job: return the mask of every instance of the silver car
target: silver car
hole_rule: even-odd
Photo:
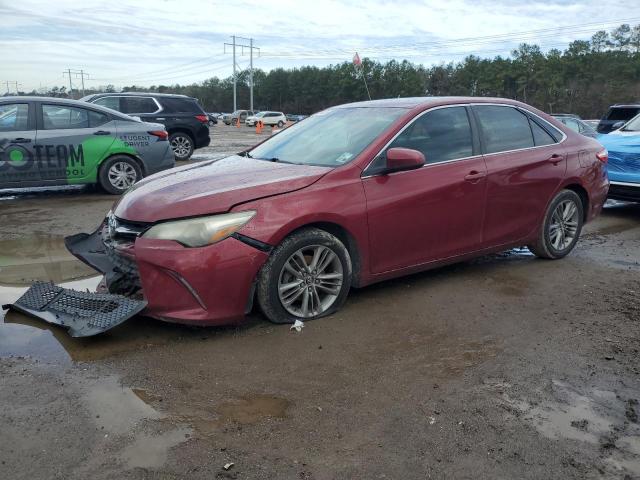
[[[162,124],[143,122],[110,109],[77,101],[57,98],[25,97],[0,97],[0,188],[10,188],[74,184],[98,184],[108,193],[121,194],[142,177],[173,167],[176,162],[168,141],[168,134]]]

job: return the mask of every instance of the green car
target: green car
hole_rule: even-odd
[[[45,186],[80,184],[98,184],[108,193],[121,194],[142,177],[173,167],[175,160],[164,125],[144,122],[110,109],[78,101],[55,98],[25,97],[0,97],[0,189]]]

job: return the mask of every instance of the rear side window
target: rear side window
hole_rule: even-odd
[[[130,114],[148,114],[157,112],[159,108],[155,101],[149,97],[127,97],[123,96],[120,102],[123,113]]]
[[[87,109],[57,105],[50,105],[42,104],[43,125],[44,129],[66,129],[89,128],[89,112]]]
[[[532,119],[530,118],[530,124],[533,135],[535,146],[539,146],[550,145],[556,143],[556,140],[545,130]]]
[[[512,107],[502,106],[485,105],[473,107],[478,116],[485,145],[485,149],[486,153],[495,153],[533,147],[534,143],[532,131],[529,125],[528,119],[523,113]]]
[[[635,116],[640,112],[640,108],[626,107],[622,107],[618,108],[611,108],[608,113],[606,118],[607,120],[622,121],[627,121],[631,119]]]
[[[467,113],[465,107],[448,107],[438,109],[428,112],[419,118],[407,128],[390,144],[389,148],[399,147],[417,150],[423,153],[427,163],[435,163],[473,156],[473,145],[471,129]]]
[[[100,112],[89,110],[89,121],[90,127],[97,127],[104,124],[109,122],[110,118],[107,114]]]
[[[111,96],[107,97],[102,97],[92,102],[98,105],[118,111],[121,111],[120,104],[120,97]]]
[[[171,113],[185,113],[202,114],[203,112],[202,108],[197,104],[195,100],[188,98],[176,98],[169,97],[165,98],[160,98],[159,100],[163,107],[164,111]]]
[[[0,132],[23,131],[28,129],[28,104],[2,104],[0,107]]]

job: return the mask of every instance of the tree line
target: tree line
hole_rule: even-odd
[[[368,99],[361,75],[365,75],[372,99],[413,96],[438,95],[489,96],[517,99],[550,113],[575,113],[585,118],[599,118],[611,104],[640,101],[640,25],[623,24],[610,32],[598,31],[588,40],[572,41],[565,50],[552,49],[545,53],[537,45],[523,43],[507,57],[482,58],[471,54],[462,61],[446,63],[429,67],[405,61],[392,60],[384,63],[364,58],[362,71],[357,71],[349,61],[324,67],[308,66],[290,69],[277,68],[270,71],[254,70],[254,105],[256,109],[283,111],[287,113],[309,114],[334,105]],[[232,77],[221,79],[214,77],[202,82],[184,85],[125,86],[122,91],[147,91],[184,94],[198,98],[207,111],[228,112],[233,108]],[[238,108],[249,108],[249,78],[247,70],[237,75]],[[57,96],[69,96],[63,86],[45,93]],[[104,90],[115,91],[110,84]]]

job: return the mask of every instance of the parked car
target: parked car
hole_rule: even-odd
[[[579,116],[571,114],[553,114],[552,116],[562,123],[576,132],[588,137],[594,138],[598,138],[598,133],[590,126],[585,122],[581,120]]]
[[[209,125],[216,125],[218,122],[218,114],[214,112],[212,113],[207,113],[207,114],[209,118]]]
[[[287,120],[286,116],[282,112],[262,111],[252,116],[246,117],[245,124],[248,126],[254,126],[260,119],[264,125],[271,126],[277,126],[281,128],[286,124]]]
[[[617,104],[612,106],[608,109],[607,113],[600,121],[597,128],[597,133],[608,133],[619,128],[634,117],[640,113],[640,104]]]
[[[169,141],[177,160],[188,160],[196,149],[208,146],[210,142],[210,136],[208,126],[210,119],[199,104],[197,99],[183,95],[148,93],[128,92],[124,93],[103,93],[85,96],[81,100],[113,109],[132,116],[136,116],[144,121],[161,122],[169,133]]]
[[[223,122],[227,125],[235,124],[239,118],[241,124],[242,123],[246,122],[246,118],[255,115],[258,111],[246,110],[236,110],[234,113],[228,114],[223,117]]]
[[[600,135],[599,140],[607,149],[609,153],[609,160],[607,167],[610,183],[609,198],[618,200],[640,202],[640,115],[638,115],[623,126],[607,135]]]
[[[108,193],[121,194],[143,177],[172,167],[176,164],[168,140],[168,133],[162,124],[143,122],[110,109],[78,101],[56,98],[20,96],[0,98],[0,188],[10,188],[74,184],[98,184]]]
[[[308,115],[307,115],[287,114],[286,117],[288,121],[293,122],[297,122],[303,120],[303,119],[308,117]]]
[[[465,97],[432,97],[370,101],[334,107],[314,115],[242,153],[213,162],[182,167],[142,180],[123,196],[94,234],[77,236],[68,241],[71,252],[106,275],[106,287],[114,294],[145,296],[144,314],[163,320],[202,325],[233,324],[252,308],[254,299],[271,322],[282,323],[319,318],[336,312],[345,302],[351,287],[362,287],[391,278],[527,244],[538,257],[558,260],[573,251],[584,223],[599,215],[607,195],[606,152],[596,140],[584,137],[539,110],[514,100]]]

